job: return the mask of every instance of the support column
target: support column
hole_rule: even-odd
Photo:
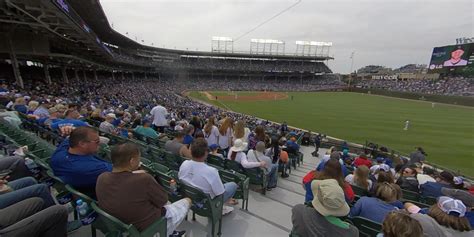
[[[87,80],[86,72],[87,71],[83,70],[83,74],[84,80]]]
[[[68,76],[67,75],[66,68],[64,67],[62,67],[61,70],[64,83],[69,84]]]
[[[115,76],[113,71],[111,71],[113,81],[114,79],[115,81]]]
[[[146,81],[148,78],[147,77],[147,73],[145,71],[144,76]]]
[[[95,80],[98,80],[97,72],[98,71],[94,70],[94,76]]]
[[[77,69],[73,70],[75,71],[75,79],[78,80],[80,79],[78,74],[78,70]]]
[[[125,80],[124,72],[122,70],[121,75],[122,80]]]
[[[15,52],[14,53],[13,46],[11,41],[11,37],[9,37],[8,40],[10,48],[10,57],[12,64],[14,74],[16,82],[20,87],[20,88],[24,88],[24,84],[23,81],[19,67]]]
[[[132,80],[135,80],[134,72],[132,72]]]
[[[47,64],[43,64],[44,68],[45,77],[47,84],[52,84],[51,77],[49,71],[49,66]]]

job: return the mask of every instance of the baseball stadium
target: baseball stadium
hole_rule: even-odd
[[[460,38],[453,44],[441,46],[433,41],[431,58],[422,59],[427,64],[408,64],[395,69],[372,64],[353,70],[355,52],[350,52],[350,72],[342,73],[331,63],[338,59],[332,54],[333,42],[298,40],[294,45],[282,40],[251,38],[248,51],[238,48],[237,40],[259,31],[262,26],[305,2],[300,0],[236,38],[212,36],[210,49],[204,51],[155,46],[114,27],[104,0],[0,0],[0,232],[0,236],[94,236],[192,236],[279,236],[302,237],[331,236],[474,236],[474,152],[474,38]]]

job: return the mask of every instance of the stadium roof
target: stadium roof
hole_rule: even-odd
[[[152,51],[156,51],[156,53],[165,53],[183,55],[208,56],[225,57],[259,58],[285,59],[290,60],[320,60],[318,61],[333,59],[332,57],[310,56],[284,55],[268,55],[244,53],[239,53],[207,52],[179,50],[152,47],[140,44],[112,29],[103,10],[99,0],[82,1],[80,0],[70,0],[69,2],[72,7],[100,38],[103,41],[120,47],[147,50]]]

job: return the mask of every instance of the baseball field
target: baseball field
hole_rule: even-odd
[[[459,172],[474,178],[474,108],[427,102],[356,93],[342,92],[293,92],[289,93],[257,92],[218,92],[214,91],[200,92],[195,91],[188,94],[192,97],[233,111],[251,115],[281,123],[285,121],[292,126],[326,134],[330,136],[362,144],[369,140],[407,154],[413,151],[416,145],[424,148],[428,155],[427,161]],[[409,130],[404,130],[406,120],[410,121]]]

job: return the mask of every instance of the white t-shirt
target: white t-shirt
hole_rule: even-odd
[[[156,126],[167,126],[168,124],[166,119],[166,115],[168,115],[167,109],[162,106],[158,105],[157,104],[150,112],[151,116],[152,114],[153,120],[152,124]]]
[[[247,155],[243,152],[238,152],[236,156],[235,161],[239,163],[245,168],[253,168],[261,166],[259,162],[249,162],[247,158]],[[229,151],[228,154],[228,159],[231,159],[232,151]]]
[[[186,160],[181,164],[178,174],[179,180],[195,187],[210,195],[212,199],[213,198],[224,193],[225,189],[221,179],[218,172],[215,168],[209,166],[203,162],[198,162],[191,160]]]
[[[221,135],[219,132],[219,144],[218,144],[221,149],[227,149],[230,145],[231,138],[233,133],[231,128],[229,127],[224,135]]]
[[[427,182],[436,182],[436,180],[430,176],[425,174],[417,174],[416,178],[417,178],[419,185],[421,185]]]
[[[219,132],[217,127],[215,126],[213,126],[211,130],[210,134],[206,134],[206,133],[203,129],[203,133],[206,140],[208,144],[208,146],[219,143],[218,142]]]
[[[247,160],[250,162],[255,162],[264,161],[266,165],[265,166],[265,167],[269,173],[270,172],[272,167],[272,159],[269,157],[260,152],[255,151],[255,150],[252,149],[248,151],[247,156]],[[258,156],[258,160],[256,159],[255,154]]]

